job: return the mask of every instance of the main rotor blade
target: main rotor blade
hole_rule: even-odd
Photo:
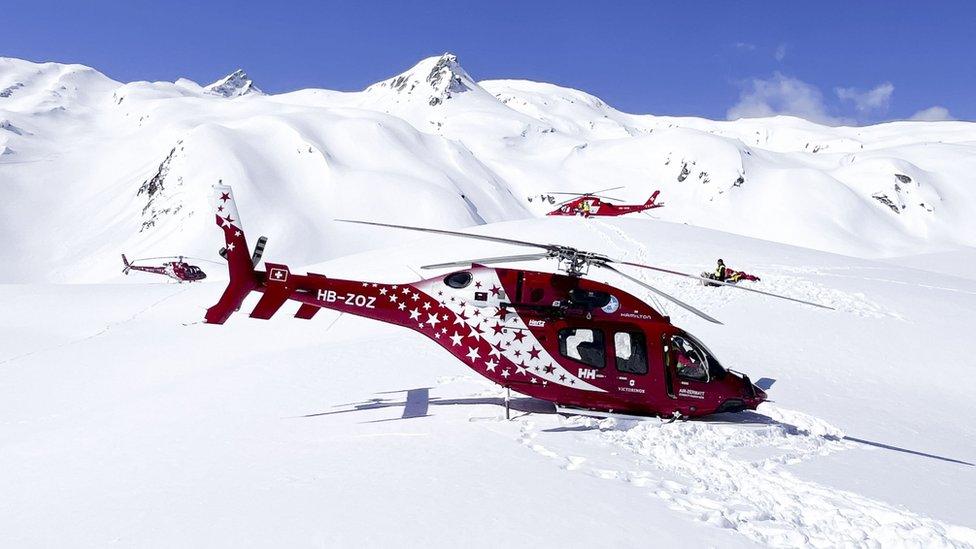
[[[489,258],[474,259],[421,266],[421,269],[436,269],[448,267],[459,267],[468,266],[474,263],[483,264],[503,263],[508,262],[527,261],[543,259],[550,257],[548,253],[538,253],[536,254],[531,254],[504,256]]]
[[[829,310],[835,310],[832,307],[816,303],[776,294],[742,286],[732,283],[712,279],[648,265],[624,261],[612,260],[615,263],[625,265],[652,270],[706,282],[712,284],[717,284],[781,299],[809,305]]]
[[[623,186],[617,186],[619,187],[608,188],[600,190],[594,191],[587,194],[592,194],[594,195],[598,193],[601,193],[615,190],[622,189],[625,187]]]
[[[183,255],[184,259],[188,259],[196,261],[202,261],[212,263],[219,265],[226,265],[226,262],[218,262],[213,260],[202,258],[188,256],[184,256]]]
[[[505,238],[474,234],[455,231],[391,224],[364,221],[340,219],[334,221],[390,228],[394,228],[436,234],[446,235],[510,244],[514,245],[540,248],[548,250],[553,250],[557,248],[552,245],[536,243]]]
[[[650,285],[611,266],[604,263],[595,264],[614,272],[623,277],[653,292],[702,318],[710,322],[722,325],[722,322],[710,316],[696,308]]]
[[[162,256],[160,257],[140,258],[131,260],[130,263],[138,261],[158,260],[165,259],[176,259],[181,256]],[[185,257],[187,256],[182,256]]]
[[[599,198],[603,200],[610,200],[612,201],[623,202],[623,200],[612,197],[610,197],[602,195],[590,195]]]

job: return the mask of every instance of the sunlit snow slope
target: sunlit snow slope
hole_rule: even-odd
[[[966,547],[976,543],[976,467],[970,325],[976,313],[976,281],[806,250],[678,224],[635,220],[544,219],[493,225],[491,233],[514,238],[526,234],[678,269],[690,269],[727,250],[763,274],[763,288],[832,305],[837,311],[826,311],[668,277],[634,273],[726,322],[712,326],[675,308],[674,321],[704,339],[726,366],[775,381],[760,411],[691,422],[605,422],[552,415],[543,406],[516,400],[516,419],[504,421],[503,392],[414,332],[324,311],[310,321],[295,320],[291,304],[268,322],[236,315],[224,327],[200,324],[203,308],[215,302],[224,285],[150,283],[118,285],[11,285],[0,287],[0,485],[0,543],[11,546],[173,546],[466,546],[641,547],[821,546]],[[315,272],[389,282],[414,280],[417,265],[471,255],[471,242],[439,236],[323,263]],[[409,390],[429,395],[427,416],[402,419]],[[642,290],[622,282],[621,287],[648,298]]]

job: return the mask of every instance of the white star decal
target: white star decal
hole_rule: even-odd
[[[410,289],[407,287],[406,287],[402,290],[402,294],[405,295],[411,294],[410,293]]]
[[[386,288],[381,288],[379,292],[380,295],[387,295],[388,291]]]
[[[508,369],[506,369],[502,371],[501,375],[505,378],[507,379],[510,375],[510,373]]]
[[[403,303],[399,303],[398,306],[398,310],[402,311],[406,309],[406,305]]]
[[[414,309],[410,311],[410,318],[411,320],[418,319],[420,315],[420,311],[416,309]]]
[[[498,363],[492,360],[491,360],[487,362],[486,363],[486,367],[487,371],[495,371],[496,366],[497,367]]]
[[[429,302],[425,302],[423,306],[423,307],[425,310],[429,310],[431,307],[431,303]]]
[[[241,232],[239,231],[235,231],[234,235],[235,237],[239,237],[241,236]]]
[[[236,247],[234,243],[231,243],[226,246],[227,251],[233,251],[235,248]]]
[[[452,346],[460,346],[461,342],[463,338],[461,335],[456,332],[455,332],[453,336],[449,336],[452,341]]]
[[[476,360],[480,359],[480,355],[479,355],[477,347],[473,348],[469,347],[469,351],[466,356],[472,360],[473,363]]]
[[[391,303],[397,302],[398,298],[399,297],[395,294],[391,294],[389,297]]]
[[[419,300],[419,294],[417,293],[413,293],[412,298],[415,301]]]
[[[441,322],[436,313],[434,314],[428,314],[428,319],[427,323],[432,327],[435,327],[437,323]]]

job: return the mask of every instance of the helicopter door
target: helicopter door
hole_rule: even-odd
[[[648,357],[646,340],[643,332],[632,330],[622,331],[615,331],[613,336],[614,356],[616,371],[616,390],[622,393],[643,394],[647,392]]]
[[[709,360],[709,354],[692,340],[687,337],[675,334],[670,336],[665,336],[664,346],[666,383],[669,397],[690,402],[705,402],[708,384],[711,380]]]

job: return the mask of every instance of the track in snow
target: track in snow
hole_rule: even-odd
[[[666,424],[655,421],[599,420],[576,416],[563,420],[561,427],[541,428],[536,418],[520,417],[519,441],[538,453],[559,462],[563,468],[607,479],[623,481],[649,490],[677,510],[716,527],[729,528],[757,543],[779,547],[812,546],[847,546],[970,547],[976,545],[976,530],[951,525],[856,494],[801,479],[789,472],[789,465],[847,450],[857,445],[845,439],[840,431],[819,419],[763,404],[763,414],[746,413],[736,416],[744,423],[735,425],[694,421]]]
[[[848,438],[840,429],[816,417],[763,403],[759,411],[720,415],[704,420],[666,423],[652,417],[644,421],[568,416],[545,412],[521,398],[509,423],[501,413],[493,416],[469,416],[467,420],[513,437],[519,443],[570,471],[610,480],[621,481],[646,490],[686,516],[719,528],[729,528],[755,542],[774,547],[897,546],[920,547],[976,547],[976,530],[934,520],[893,505],[797,477],[790,470],[791,465],[859,447],[857,439]],[[470,405],[501,404],[505,391],[470,375],[440,378],[429,403],[437,405],[434,415],[454,414]],[[390,418],[371,421],[390,421],[409,405],[409,399],[396,398],[355,408],[362,410],[392,408]],[[472,383],[485,389],[462,397],[456,390]],[[444,400],[439,393],[453,394]]]

